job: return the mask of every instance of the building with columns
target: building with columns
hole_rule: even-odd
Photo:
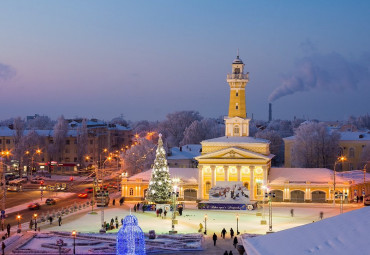
[[[195,158],[198,162],[198,169],[199,173],[198,180],[198,200],[207,200],[209,197],[209,190],[213,187],[220,181],[241,181],[246,188],[250,190],[250,196],[252,200],[262,200],[264,195],[262,187],[267,184],[267,178],[271,165],[271,160],[274,155],[270,154],[269,146],[270,142],[266,140],[252,137],[249,137],[249,120],[246,111],[245,89],[249,79],[249,74],[244,72],[245,65],[238,55],[232,64],[232,73],[227,75],[227,81],[230,87],[229,112],[227,117],[225,117],[225,136],[207,140],[201,142],[202,148],[202,154]]]

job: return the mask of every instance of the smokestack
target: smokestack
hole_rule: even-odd
[[[269,103],[269,118],[268,119],[270,123],[272,120],[272,103]]]

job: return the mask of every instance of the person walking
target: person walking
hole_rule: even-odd
[[[136,204],[135,204],[133,208],[134,210],[135,213],[137,209]]]
[[[29,225],[29,227],[32,231],[33,227],[33,220],[31,219]]]
[[[236,236],[235,235],[233,242],[234,247],[236,248],[237,243],[238,245],[238,240]]]
[[[115,205],[115,199],[113,199],[112,204],[114,207]]]
[[[231,239],[233,239],[234,235],[234,231],[231,227],[230,230]]]
[[[11,226],[8,222],[6,229],[7,227],[7,232],[9,238],[10,236],[10,232]]]
[[[120,203],[120,205],[121,207],[124,201],[124,198],[122,196],[119,201]]]
[[[323,211],[320,211],[320,218],[322,221],[324,213]]]
[[[228,255],[233,255],[233,252],[230,250]]]
[[[183,208],[182,206],[179,206],[178,211],[179,211],[179,215],[182,216]]]
[[[225,238],[225,236],[227,232],[225,228],[223,228],[222,232],[221,230],[221,234],[223,238],[224,240]]]
[[[199,224],[199,228],[198,232],[201,233],[203,232],[203,227],[202,223]]]
[[[228,253],[226,249],[223,255],[228,255]]]
[[[6,246],[3,240],[2,243],[2,255],[5,255],[5,250]]]
[[[140,210],[140,203],[137,203],[137,210]]]
[[[118,229],[119,225],[118,218],[116,215],[115,219],[116,229]]]
[[[217,237],[218,236],[214,233],[212,238],[214,243],[214,246],[216,246]]]
[[[52,223],[53,219],[51,215],[49,218],[50,225],[52,225]]]
[[[291,217],[294,217],[294,209],[291,209],[290,211]]]
[[[58,222],[59,226],[61,226],[62,221],[62,217],[60,216],[59,215]]]
[[[164,211],[164,218],[166,218],[167,212],[166,208]]]

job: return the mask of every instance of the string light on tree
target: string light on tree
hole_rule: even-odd
[[[169,201],[169,197],[168,195],[172,190],[172,185],[166,158],[166,152],[163,146],[162,136],[163,135],[159,134],[158,144],[156,152],[156,157],[153,166],[151,179],[149,183],[148,194],[147,199],[152,202],[157,203],[165,203]]]

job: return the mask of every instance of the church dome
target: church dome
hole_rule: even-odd
[[[233,62],[233,64],[243,64],[243,62],[239,57],[238,55],[237,57]]]

